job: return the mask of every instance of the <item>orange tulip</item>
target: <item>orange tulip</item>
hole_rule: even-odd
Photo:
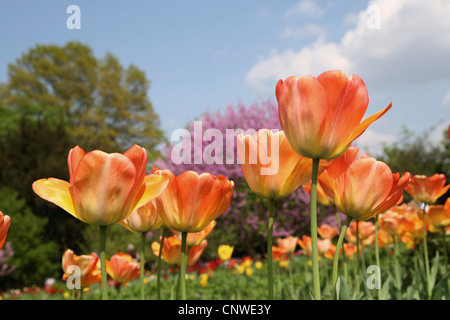
[[[435,174],[429,177],[422,175],[415,175],[413,176],[410,184],[406,187],[406,191],[410,194],[417,203],[434,204],[437,200],[437,199],[446,193],[450,187],[450,184],[445,186],[446,180],[445,174]]]
[[[307,256],[310,257],[312,253],[312,249],[311,238],[312,237],[303,235],[301,240],[299,238],[298,243],[302,248]],[[330,248],[331,244],[331,240],[329,239],[318,239],[318,248],[319,254],[325,254]]]
[[[11,221],[9,216],[8,215],[4,215],[0,210],[0,248],[1,250],[6,240],[7,233],[9,229]]]
[[[426,219],[428,223],[429,229],[432,232],[439,232],[443,231],[446,227],[450,226],[450,198],[448,198],[444,205],[430,205],[427,212]]]
[[[393,174],[388,165],[364,154],[354,161],[343,161],[347,166],[346,170],[339,166],[338,174],[331,174],[330,176],[333,180],[330,189],[324,188],[328,195],[335,200],[336,205],[342,213],[356,220],[368,220],[380,213],[385,211],[401,202],[403,198],[403,192],[405,188],[411,180],[411,174],[407,171],[401,176],[397,173]]]
[[[312,164],[311,159],[300,156],[294,151],[285,136],[283,131],[272,133],[272,131],[267,129],[262,129],[253,135],[246,135],[240,134],[237,138],[237,148],[240,162],[246,181],[253,192],[268,199],[279,199],[287,197],[301,185],[311,179],[312,171]],[[325,170],[329,163],[328,161],[321,161],[319,167],[319,173]]]
[[[167,263],[172,264],[181,265],[181,240],[177,236],[173,236],[164,239],[163,247],[162,252],[162,257]],[[198,246],[190,247],[187,259],[187,266],[191,266],[198,262],[199,259],[207,245],[207,241],[205,238]],[[160,244],[159,242],[153,242],[151,246],[153,252],[155,256],[159,256]]]
[[[312,76],[303,76],[299,78],[294,76],[288,77],[285,81],[279,80],[276,87],[276,96],[279,108],[279,115],[281,126],[294,150],[300,155],[314,159],[334,159],[344,154],[354,140],[360,136],[368,127],[372,123],[378,119],[390,109],[392,104],[361,122],[369,103],[367,88],[361,78],[356,75],[347,76],[342,71],[332,70],[323,73],[316,78]]]
[[[134,261],[131,255],[120,252],[113,255],[109,261],[106,261],[106,267],[107,273],[111,276],[113,280],[123,284],[139,278],[140,274],[140,263]]]
[[[322,239],[332,239],[338,235],[339,233],[338,229],[335,227],[331,227],[331,226],[327,224],[324,224],[320,225],[317,231],[318,231],[318,233]]]
[[[298,237],[289,236],[284,238],[279,238],[277,239],[277,243],[278,247],[282,248],[286,250],[287,254],[292,254],[294,253],[299,239],[298,238]]]
[[[401,222],[403,219],[405,217],[394,210],[389,210],[379,215],[379,219],[378,221],[380,229],[381,229],[388,233],[389,235],[394,236],[401,236]]]
[[[345,256],[350,259],[352,259],[354,255],[357,251],[357,248],[355,244],[351,243],[344,243],[343,246],[344,246]],[[329,249],[324,255],[324,257],[333,260],[334,258],[336,247],[336,245],[332,244],[331,244]],[[343,251],[342,247],[341,246],[340,253],[341,255]]]
[[[98,256],[94,253],[87,255],[75,255],[71,249],[67,249],[64,253],[62,259],[62,268],[64,272],[62,279],[66,282],[72,274],[69,270],[69,266],[78,266],[80,269],[80,285],[82,288],[89,287],[94,284],[101,282],[100,261]]]
[[[333,199],[328,196],[325,192],[321,184],[321,182],[318,178],[317,185],[317,201],[324,206],[331,206],[335,205]],[[303,190],[310,195],[311,195],[311,186],[312,182],[311,180],[307,182],[305,182],[302,186]],[[320,175],[319,178],[323,175],[326,171]]]
[[[119,223],[130,231],[143,233],[146,232],[154,231],[160,228],[162,224],[162,221],[157,211],[155,200],[153,199],[144,205],[136,209],[124,220]]]
[[[288,253],[287,249],[282,247],[276,246],[272,246],[272,252],[273,260],[276,261],[280,261],[286,259],[289,253]]]
[[[352,221],[349,226],[345,234],[345,238],[348,242],[356,244],[356,231],[358,230],[359,243],[364,247],[371,245],[374,241],[375,237],[375,226],[372,222],[368,221]],[[358,228],[357,227],[358,222]]]
[[[199,232],[206,228],[210,223],[225,212],[229,208],[234,187],[234,182],[227,179],[221,175],[215,176],[209,173],[205,173],[199,174],[193,171],[187,171],[175,177],[175,175],[169,170],[162,170],[155,168],[151,171],[155,173],[161,172],[166,173],[169,177],[169,183],[166,189],[156,199],[156,204],[163,223],[167,228],[182,232],[192,233]]]
[[[192,247],[200,245],[200,244],[209,234],[215,227],[218,223],[214,220],[210,222],[206,228],[199,232],[193,233],[188,233],[187,236],[186,244],[188,247]],[[180,234],[182,233],[175,230],[172,230],[175,236],[176,236],[181,240],[182,235]]]
[[[123,154],[115,153],[108,154],[98,150],[86,153],[83,149],[77,146],[70,151],[68,158],[68,164],[70,176],[70,182],[53,178],[36,180],[33,184],[33,191],[42,198],[57,205],[78,219],[89,224],[104,226],[115,224],[125,219],[132,211],[148,202],[160,194],[168,184],[168,177],[161,172],[145,176],[147,161],[147,151],[143,148],[135,145]]]
[[[377,242],[379,247],[381,248],[385,248],[389,245],[393,243],[393,239],[391,235],[383,229],[379,229],[377,233]]]

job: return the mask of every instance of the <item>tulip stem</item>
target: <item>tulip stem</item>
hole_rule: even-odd
[[[375,248],[375,252],[376,266],[380,268],[381,268],[380,263],[379,247],[378,242],[378,233],[379,223],[378,221],[379,215],[376,215],[375,220],[375,238],[374,242]],[[379,301],[381,297],[381,290],[377,290],[378,297]],[[376,283],[381,284],[381,279],[378,278]]]
[[[319,165],[320,159],[312,159],[313,162],[312,167],[312,173],[311,196],[311,213],[310,211],[311,219],[311,228],[312,262],[313,285],[314,299],[317,300],[321,300],[320,283],[319,265],[318,254],[318,245],[317,222],[317,182]]]
[[[106,265],[106,236],[107,226],[100,226],[100,251],[101,273],[101,284],[102,300],[108,300],[107,280]]]
[[[140,290],[141,300],[143,300],[145,299],[144,288],[144,275],[145,269],[144,271],[145,259],[145,248],[146,232],[141,232],[141,243],[140,262]]]
[[[267,251],[267,257],[268,279],[268,285],[269,299],[273,301],[273,271],[272,254],[273,232],[273,224],[275,204],[275,200],[271,199],[269,199],[269,213],[268,228]]]
[[[181,254],[180,278],[181,284],[181,298],[182,300],[186,300],[186,283],[185,279],[186,259],[186,246],[187,232],[182,232]]]
[[[352,218],[348,216],[343,227],[342,227],[335,250],[333,261],[332,279],[333,287],[335,287],[337,279],[338,270],[338,266],[340,251],[345,235],[346,232],[352,220]]]
[[[423,210],[422,218],[423,226],[422,230],[423,234],[423,239],[424,257],[424,261],[426,269],[427,283],[427,289],[429,297],[431,297],[431,293],[430,282],[431,284],[430,275],[430,271],[428,255],[427,242],[426,222],[425,218],[427,210],[427,206],[425,203]]]
[[[162,252],[163,248],[164,240],[166,236],[167,229],[165,228],[163,228],[162,236],[161,236],[159,252],[157,263],[157,299],[160,300],[161,300],[161,268]]]

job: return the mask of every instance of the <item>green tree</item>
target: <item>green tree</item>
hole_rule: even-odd
[[[97,60],[89,46],[76,42],[69,42],[65,46],[49,45],[38,45],[30,49],[8,67],[8,82],[0,87],[0,96],[9,107],[20,110],[22,114],[30,114],[37,118],[42,118],[62,120],[69,126],[73,144],[78,144],[86,150],[99,149],[109,152],[125,150],[135,143],[147,148],[150,161],[160,155],[156,148],[164,140],[158,117],[153,108],[147,94],[150,84],[143,71],[132,65],[124,68],[116,57],[109,53]]]
[[[11,288],[22,288],[23,286],[38,285],[42,285],[46,278],[53,277],[59,278],[62,274],[61,265],[61,256],[55,241],[50,241],[45,239],[45,227],[48,219],[34,215],[24,199],[20,196],[18,192],[10,188],[2,187],[0,190],[0,207],[4,213],[11,217],[11,225],[8,232],[7,241],[10,242],[15,254],[8,260],[8,264],[16,266],[16,269],[12,273],[5,277],[0,277],[0,290]]]

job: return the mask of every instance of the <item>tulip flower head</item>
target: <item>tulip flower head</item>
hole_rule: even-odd
[[[167,263],[172,264],[181,265],[181,240],[176,236],[169,237],[164,238],[162,253],[162,259],[166,261]],[[197,246],[191,247],[188,254],[187,261],[187,266],[191,266],[198,262],[207,245],[207,240],[205,239]],[[160,243],[156,241],[152,243],[151,248],[155,256],[159,256]]]
[[[229,208],[234,188],[234,182],[227,179],[221,175],[215,176],[209,173],[205,173],[199,174],[193,171],[186,171],[176,177],[170,170],[161,170],[153,167],[152,172],[156,174],[166,173],[169,177],[169,183],[164,191],[155,200],[163,225],[170,229],[181,232],[194,233],[199,232],[206,228],[210,223],[221,215]]]
[[[289,236],[284,238],[279,238],[277,239],[277,243],[278,247],[284,248],[286,250],[287,254],[292,254],[294,253],[299,239],[297,238],[299,237]]]
[[[229,261],[231,258],[234,248],[234,246],[224,245],[220,245],[218,249],[218,255],[221,261]]]
[[[66,281],[72,276],[74,269],[72,269],[74,265],[79,268],[80,272],[79,276],[80,278],[80,287],[83,288],[89,287],[94,284],[101,282],[100,261],[98,256],[94,253],[87,255],[76,255],[71,249],[67,249],[64,253],[62,259],[62,268],[64,272],[62,279]]]
[[[362,121],[369,103],[368,92],[366,86],[360,77],[356,75],[347,76],[342,71],[332,70],[323,73],[316,78],[312,76],[303,76],[299,78],[295,76],[288,77],[285,81],[279,80],[276,87],[276,95],[281,126],[294,151],[302,156],[314,159],[334,159],[344,154],[354,140],[358,138],[368,127],[372,123],[378,119],[390,109],[391,105]]]
[[[111,278],[119,283],[124,284],[136,279],[140,277],[140,263],[134,261],[131,255],[120,252],[113,255],[109,261],[106,261],[106,269]]]
[[[342,158],[336,160],[340,165],[334,168],[332,173],[329,169],[328,183],[323,185],[325,191],[335,202],[340,211],[346,215],[356,220],[368,220],[379,213],[383,212],[400,203],[403,199],[403,191],[410,181],[412,176],[409,172],[405,172],[401,177],[397,172],[393,174],[388,165],[365,154],[356,159],[354,153],[357,148],[351,147]]]
[[[237,138],[237,145],[239,158],[246,181],[253,192],[267,199],[280,199],[288,196],[304,183],[311,180],[312,170],[312,166],[311,159],[300,156],[293,150],[283,131],[273,132],[267,129],[261,129],[253,135],[246,135],[240,134]],[[330,163],[327,161],[321,161],[319,167],[319,173],[323,172]]]
[[[200,245],[200,244],[210,233],[215,227],[217,224],[216,220],[214,220],[210,222],[206,228],[199,232],[192,233],[188,233],[187,236],[187,241],[186,243],[188,247],[194,247]],[[182,237],[181,232],[174,230],[172,230],[172,231],[176,237],[177,236],[180,240],[181,242]]]
[[[69,182],[63,180],[52,178],[36,180],[33,184],[33,191],[42,198],[57,205],[78,219],[86,223],[101,226],[112,225],[125,219],[133,211],[158,196],[168,184],[168,178],[164,173],[159,172],[146,177],[147,153],[144,148],[135,145],[123,154],[115,153],[110,154],[97,150],[86,153],[83,149],[77,146],[69,151],[68,164],[70,178]]]
[[[10,217],[8,215],[4,215],[0,210],[0,248],[1,250],[6,240],[7,233],[9,229],[11,221]]]
[[[154,199],[144,205],[136,209],[124,220],[119,223],[130,231],[143,233],[144,232],[149,232],[154,231],[160,228],[162,224],[162,221],[157,211],[156,205]]]
[[[450,226],[450,198],[448,198],[444,205],[430,205],[426,215],[426,219],[428,223],[429,229],[432,232],[442,232],[446,228]]]
[[[422,175],[414,175],[412,178],[411,183],[407,186],[406,190],[413,198],[417,203],[433,204],[443,195],[447,192],[450,187],[450,184],[445,186],[446,180],[445,174],[435,174],[429,177]]]

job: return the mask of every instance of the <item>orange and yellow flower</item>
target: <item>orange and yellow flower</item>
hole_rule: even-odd
[[[288,77],[285,81],[279,80],[276,87],[276,95],[281,126],[296,153],[305,157],[316,159],[334,159],[344,154],[354,140],[360,136],[368,127],[372,123],[378,119],[390,109],[391,105],[362,121],[367,109],[369,101],[367,88],[361,78],[356,75],[348,76],[341,71],[332,70],[323,73],[316,78],[312,76],[303,76],[299,78],[295,76]]]
[[[4,215],[0,210],[0,248],[1,250],[6,240],[7,233],[9,229],[11,221],[10,217],[8,215]]]
[[[153,167],[152,173],[166,173],[169,177],[169,183],[166,188],[156,199],[156,204],[164,226],[170,229],[181,232],[194,233],[199,232],[206,228],[210,223],[221,215],[229,208],[234,188],[234,182],[227,179],[221,175],[215,176],[209,173],[205,173],[199,174],[193,171],[186,171],[176,177],[170,170],[161,170]]]
[[[334,200],[336,205],[342,213],[356,220],[368,220],[379,213],[383,212],[400,203],[403,199],[403,192],[405,188],[411,180],[411,174],[407,171],[401,176],[397,173],[393,174],[388,165],[365,154],[355,160],[355,151],[358,148],[351,147],[343,157],[335,160],[339,165],[334,168],[335,172],[328,172],[328,178],[329,182],[323,186],[325,191]]]
[[[415,175],[413,176],[410,184],[406,187],[406,191],[410,194],[417,203],[433,204],[443,195],[447,192],[450,187],[450,184],[446,186],[446,178],[444,174],[437,174],[437,173],[429,177],[422,175]]]
[[[69,270],[71,266],[77,266],[80,271],[80,284],[81,288],[91,287],[90,286],[96,283],[101,283],[100,258],[94,253],[87,255],[75,255],[71,249],[67,249],[64,253],[62,259],[62,268],[64,272],[62,279],[66,282],[72,274],[73,270]]]
[[[133,260],[132,256],[122,252],[120,252],[113,255],[110,260],[106,260],[106,268],[107,272],[111,277],[115,281],[123,284],[127,283],[140,277],[140,263]]]
[[[426,221],[431,232],[442,232],[446,228],[450,226],[450,198],[448,198],[444,205],[430,205],[427,211],[426,217]]]
[[[224,245],[220,245],[218,248],[218,255],[220,260],[225,261],[229,261],[231,258],[234,248],[234,246]]]
[[[285,136],[284,131],[273,132],[267,129],[261,129],[253,135],[248,135],[240,134],[237,138],[237,147],[239,158],[244,176],[249,186],[254,193],[268,199],[280,199],[288,196],[304,183],[311,180],[312,170],[312,163],[311,159],[300,156],[294,151]],[[320,161],[319,168],[319,173],[323,172],[329,164],[329,161]]]
[[[162,226],[162,221],[157,211],[155,200],[153,199],[144,205],[136,209],[124,220],[119,223],[130,231],[135,232],[141,232],[139,233],[154,231],[158,229]]]
[[[277,243],[278,247],[285,249],[287,254],[289,255],[294,253],[299,239],[297,238],[299,237],[290,236],[283,238],[279,238],[277,239]]]
[[[339,230],[335,227],[333,227],[327,224],[321,224],[317,230],[319,235],[322,239],[332,239],[338,235],[339,234]]]
[[[186,244],[188,247],[192,247],[200,245],[200,244],[209,234],[215,227],[218,223],[214,220],[210,222],[206,228],[199,232],[192,233],[188,233],[187,236],[186,240]],[[172,230],[172,231],[176,237],[177,236],[181,241],[182,236],[180,231]]]
[[[357,229],[358,231],[359,244],[365,247],[369,246],[374,243],[375,235],[375,226],[372,222],[368,221],[355,221],[355,220],[350,223],[345,235],[345,239],[350,243],[356,244],[357,240]]]
[[[177,236],[165,237],[162,250],[162,257],[167,263],[172,264],[181,265],[181,240]],[[187,259],[186,266],[191,266],[198,262],[207,245],[207,241],[205,238],[198,246],[190,247]],[[151,248],[155,256],[159,256],[160,247],[160,243],[156,241],[152,243]]]
[[[133,211],[158,196],[168,183],[168,178],[162,171],[145,177],[147,162],[147,151],[143,148],[135,145],[123,154],[117,153],[109,154],[99,150],[95,150],[87,153],[78,146],[70,150],[68,157],[68,165],[70,177],[70,182],[54,178],[41,179],[34,182],[32,187],[35,193],[44,199],[57,205],[78,219],[89,224],[104,226],[115,224],[125,219]]]
[[[312,244],[311,237],[309,236],[303,235],[301,239],[298,240],[298,243],[303,250],[305,254],[309,257],[312,255]],[[319,254],[324,254],[329,251],[330,248],[332,243],[330,239],[318,239],[318,250]]]

